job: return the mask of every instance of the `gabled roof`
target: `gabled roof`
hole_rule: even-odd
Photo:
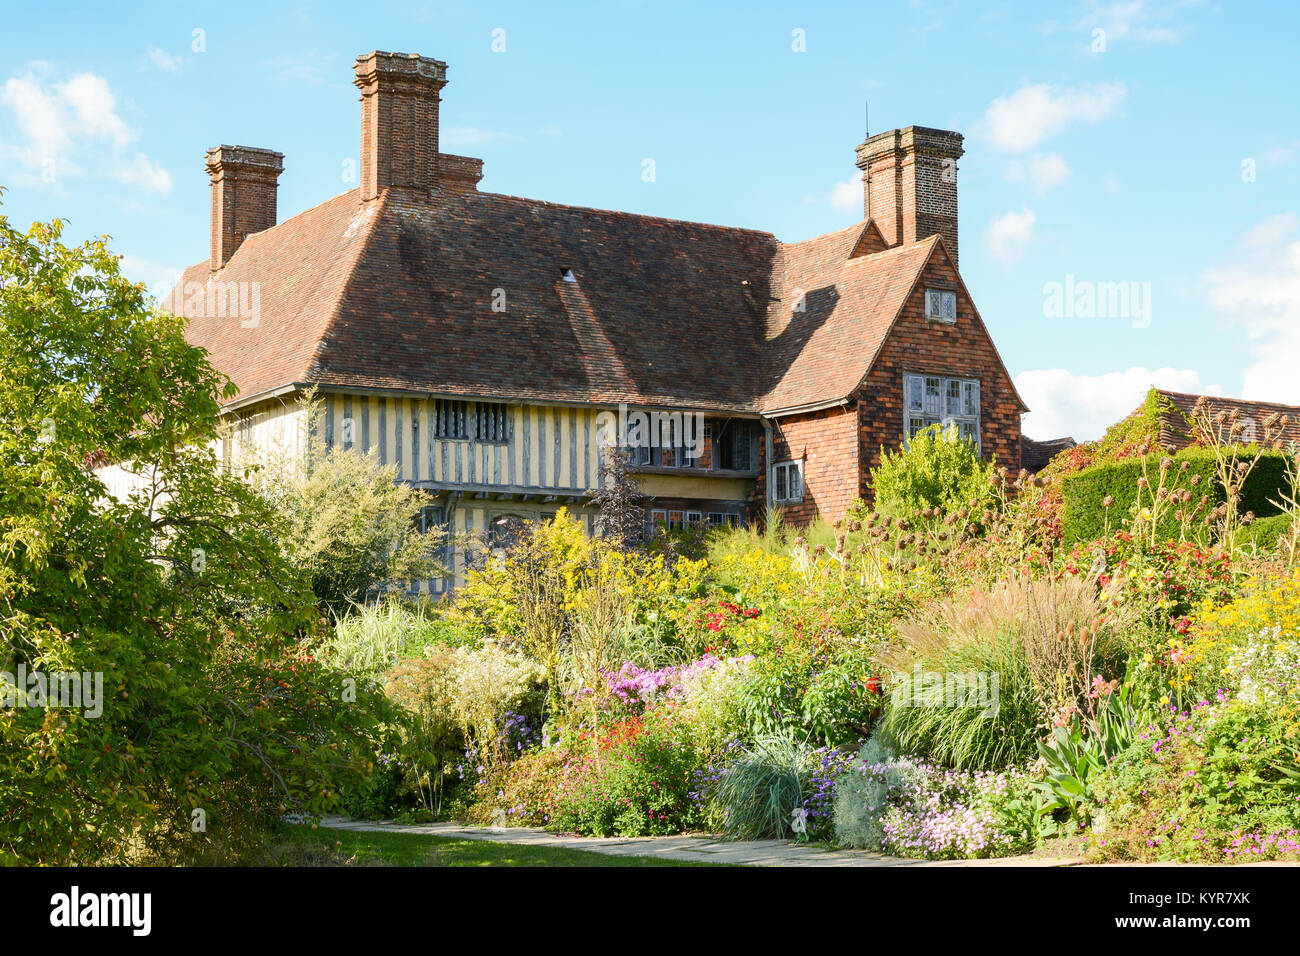
[[[192,316],[187,334],[240,389],[236,402],[302,383],[486,398],[664,406],[752,414],[847,398],[859,387],[931,256],[943,248],[938,236],[887,250],[870,221],[801,243],[782,244],[768,233],[569,206],[482,192],[428,197],[390,188],[365,205],[355,189],[246,239],[211,283],[257,284],[261,311],[255,328],[235,317],[208,316],[206,295],[184,295],[210,283],[207,262],[188,268],[167,307]],[[792,311],[801,290],[805,310]]]

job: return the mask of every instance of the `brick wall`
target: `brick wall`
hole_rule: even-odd
[[[804,498],[802,503],[777,507],[790,524],[807,524],[818,514],[832,521],[843,516],[852,502],[860,495],[857,478],[859,455],[857,436],[858,418],[856,408],[846,406],[776,420],[773,424],[773,461],[803,460]]]
[[[904,373],[911,372],[978,378],[981,386],[981,452],[1014,470],[1020,468],[1020,408],[1010,378],[1001,364],[992,341],[957,278],[955,271],[940,249],[931,260],[875,364],[858,393],[858,421],[862,466],[860,474],[859,495],[869,498],[869,471],[879,464],[881,445],[891,450],[901,446],[903,434]],[[954,327],[925,320],[924,293],[926,287],[956,290],[958,301],[958,318]]]

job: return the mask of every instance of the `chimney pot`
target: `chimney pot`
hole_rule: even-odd
[[[958,226],[957,161],[963,154],[963,136],[955,132],[916,126],[911,126],[870,136],[857,149],[857,165],[863,172],[865,216],[875,222],[888,246],[915,242],[936,234],[941,235],[956,267],[958,258]]]

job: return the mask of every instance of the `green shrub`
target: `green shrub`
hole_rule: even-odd
[[[654,717],[644,720],[636,718],[614,728],[592,748],[574,752],[562,772],[555,799],[554,824],[560,829],[598,836],[614,835],[627,837],[675,834],[691,828],[698,817],[698,808],[691,795],[699,761],[687,738],[669,721]]]
[[[1138,496],[1138,483],[1145,473],[1153,483],[1158,479],[1163,452],[1095,466],[1064,477],[1062,484],[1064,503],[1062,523],[1063,540],[1066,545],[1104,537],[1108,520],[1111,530],[1119,528]],[[1249,511],[1259,518],[1277,515],[1280,509],[1270,501],[1289,487],[1286,470],[1286,456],[1277,452],[1264,452],[1242,488],[1239,511],[1242,515]],[[1172,455],[1178,488],[1191,490],[1193,508],[1202,495],[1208,496],[1211,508],[1225,500],[1225,493],[1216,476],[1214,454],[1209,449],[1187,448]],[[1159,537],[1178,538],[1179,524],[1170,507],[1162,517],[1156,530]],[[1114,503],[1108,509],[1103,503],[1108,496]],[[1199,478],[1199,484],[1192,486],[1192,478]]]
[[[151,310],[141,285],[130,283],[103,237],[65,247],[58,220],[17,231],[0,215],[0,596],[0,765],[0,865],[90,865],[191,862],[219,847],[256,847],[285,812],[336,812],[340,789],[365,778],[390,708],[380,696],[362,692],[345,702],[341,676],[305,654],[300,638],[315,631],[317,613],[304,577],[279,548],[284,521],[237,477],[223,472],[213,452],[220,406],[238,391],[185,337],[185,319]],[[46,706],[55,675],[75,675],[80,706]],[[133,487],[111,495],[109,474]],[[37,700],[17,698],[32,688]]]
[[[1300,749],[1295,742],[1296,720],[1286,709],[1231,699],[1217,706],[1202,706],[1177,716],[1168,729],[1154,731],[1117,758],[1095,780],[1092,788],[1103,810],[1095,812],[1090,856],[1099,859],[1133,859],[1147,861],[1231,862],[1300,856],[1300,775],[1296,769]]]
[[[807,741],[800,740],[789,732],[760,738],[730,765],[717,789],[717,799],[724,809],[725,830],[728,837],[736,840],[781,839],[791,835],[792,812],[803,805],[811,791],[812,777],[819,768],[818,755]]]
[[[425,655],[403,661],[386,674],[385,693],[409,715],[402,727],[405,738],[401,757],[411,783],[428,811],[439,812],[444,790],[468,750],[479,778],[496,779],[517,752],[506,722],[507,714],[520,715],[534,727],[540,725],[545,681],[541,666],[531,659],[488,643],[479,648],[428,647]]]
[[[1280,543],[1290,530],[1292,520],[1290,515],[1283,513],[1260,518],[1251,523],[1238,529],[1235,538],[1237,545],[1252,543],[1259,553],[1270,553],[1276,551]]]
[[[994,464],[981,459],[973,444],[959,439],[955,429],[944,430],[939,426],[931,426],[909,439],[906,447],[895,452],[881,449],[880,464],[872,471],[871,480],[876,509],[886,515],[909,518],[920,510],[938,507],[945,513],[954,512],[975,502],[974,509],[981,509],[993,499],[992,479],[995,473]]]

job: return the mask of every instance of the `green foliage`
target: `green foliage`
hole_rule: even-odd
[[[910,438],[907,447],[894,452],[881,449],[880,464],[872,473],[871,480],[877,510],[886,515],[909,517],[918,511],[937,507],[946,513],[955,512],[964,507],[981,510],[993,500],[992,482],[995,475],[995,464],[981,460],[972,443],[960,439],[955,430],[932,426]]]
[[[738,840],[783,839],[792,834],[792,811],[802,806],[811,792],[813,775],[819,768],[818,756],[809,743],[788,732],[782,734],[763,736],[731,763],[717,789],[717,799],[723,807],[726,833],[729,838]]]
[[[1039,812],[1045,816],[1053,815],[1073,823],[1087,823],[1096,805],[1092,787],[1095,777],[1108,766],[1112,759],[1132,745],[1138,733],[1153,724],[1154,715],[1149,708],[1136,704],[1132,686],[1126,685],[1117,692],[1107,693],[1093,717],[1083,719],[1076,714],[1069,727],[1056,726],[1048,742],[1038,741],[1037,747],[1046,767],[1046,779],[1035,784],[1044,796]]]
[[[397,465],[380,465],[375,451],[364,453],[338,445],[327,447],[320,426],[321,402],[312,390],[299,402],[309,443],[306,457],[284,455],[272,448],[262,453],[262,461],[245,462],[251,481],[280,512],[285,530],[284,547],[293,560],[307,575],[320,606],[335,615],[343,614],[349,606],[383,591],[405,587],[408,583],[446,575],[436,556],[444,535],[436,530],[422,536],[412,523],[427,500],[423,492],[397,480]]]
[[[540,724],[545,678],[540,664],[520,654],[508,652],[489,642],[480,647],[426,647],[425,655],[402,661],[386,675],[385,693],[410,716],[403,726],[405,742],[402,758],[407,765],[410,778],[430,812],[439,812],[445,781],[453,775],[462,757],[468,751],[480,777],[496,778],[516,752],[504,722],[508,712],[531,720],[534,727]]]
[[[337,809],[340,789],[367,776],[389,709],[382,698],[364,692],[345,702],[342,676],[304,653],[298,639],[316,627],[317,617],[306,581],[280,550],[281,520],[268,504],[240,481],[221,472],[212,451],[220,400],[234,391],[184,339],[182,319],[149,311],[142,288],[126,281],[103,239],[68,248],[60,242],[62,223],[36,224],[22,234],[0,216],[0,602],[0,671],[84,674],[104,692],[94,707],[0,706],[0,862],[59,864],[197,859],[216,845],[254,845],[267,824],[287,809],[309,813]],[[138,478],[138,490],[114,500],[96,466],[118,465]],[[206,832],[195,829],[195,809],[206,814]]]
[[[825,636],[792,635],[778,645],[780,651],[763,655],[754,661],[736,691],[735,708],[749,738],[759,738],[799,733],[831,746],[849,746],[867,735],[880,704],[872,659],[864,646]]]
[[[1162,453],[1089,467],[1063,479],[1064,507],[1062,525],[1064,544],[1104,537],[1107,524],[1114,531],[1131,518],[1130,509],[1138,501],[1139,480],[1146,476],[1152,488],[1158,480]],[[1277,515],[1280,509],[1271,501],[1288,487],[1285,454],[1265,451],[1241,489],[1240,513],[1253,512],[1257,518]],[[1178,479],[1177,488],[1191,492],[1193,507],[1204,494],[1211,508],[1225,500],[1225,490],[1217,479],[1213,451],[1201,448],[1186,448],[1171,456]],[[1179,538],[1180,524],[1172,508],[1167,508],[1157,522],[1156,535],[1162,538]],[[1113,502],[1109,508],[1103,503],[1108,496]],[[1150,502],[1149,492],[1143,502]]]
[[[1300,856],[1300,775],[1295,770],[1300,751],[1294,739],[1298,728],[1294,712],[1231,699],[1217,706],[1203,706],[1175,717],[1172,726],[1138,741],[1096,778],[1094,790],[1106,813],[1095,825],[1090,855],[1100,859],[1131,859],[1154,861],[1226,862]]]
[[[669,720],[639,718],[620,726],[598,742],[593,750],[575,751],[560,777],[552,822],[560,829],[598,836],[646,836],[679,833],[693,826],[699,810],[690,796],[699,762],[688,741]]]
[[[374,679],[403,659],[422,656],[428,648],[440,646],[477,646],[483,638],[471,622],[449,616],[425,605],[410,605],[391,598],[381,603],[356,606],[336,621],[331,631],[318,647],[317,654],[327,664],[355,676]]]
[[[1252,545],[1258,553],[1264,554],[1277,552],[1281,544],[1291,531],[1292,517],[1284,513],[1258,518],[1251,523],[1237,529],[1235,538],[1237,545],[1241,547]]]

